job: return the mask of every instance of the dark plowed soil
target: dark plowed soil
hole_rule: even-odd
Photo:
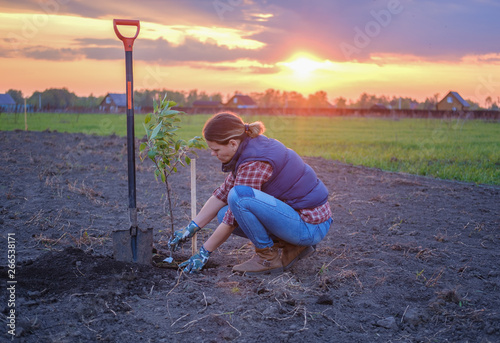
[[[231,266],[251,257],[252,252],[243,238],[232,237],[214,253],[201,274],[192,276],[160,263],[149,265],[129,264],[112,259],[111,231],[129,228],[126,140],[116,136],[103,137],[51,132],[0,132],[0,213],[1,341],[36,342],[368,342],[500,342],[500,188],[447,181],[352,166],[319,158],[304,158],[315,170],[330,190],[330,202],[334,215],[334,225],[313,256],[299,262],[287,273],[272,276],[252,277],[232,274]],[[154,227],[155,263],[165,257],[165,243],[170,233],[170,222],[166,213],[165,186],[155,180],[150,161],[137,161],[137,199],[140,228]],[[202,205],[224,178],[218,161],[203,150],[197,160],[197,208]],[[190,217],[190,170],[186,168],[170,178],[174,192],[174,216],[176,229],[186,225]],[[191,244],[186,244],[183,251],[173,254],[177,263],[191,256]],[[16,260],[15,269],[8,265],[9,236]],[[213,222],[199,236],[200,245],[217,225]]]

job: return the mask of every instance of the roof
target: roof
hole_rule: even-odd
[[[450,90],[450,94],[451,94],[463,105],[461,106],[468,107],[470,106],[468,102],[461,97],[457,92],[451,91]]]
[[[372,110],[382,110],[389,109],[384,104],[380,103],[377,103],[373,105],[369,108]]]
[[[0,105],[16,105],[16,103],[13,99],[10,94],[6,93],[8,94],[0,94]]]
[[[237,94],[232,97],[228,103],[233,103],[240,105],[244,105],[251,106],[256,105],[256,104],[252,98],[247,95],[245,95]],[[233,99],[237,99],[237,101],[235,103]]]
[[[214,106],[220,106],[221,104],[220,102],[216,101],[198,100],[197,100],[193,102],[193,106],[207,106],[205,107]]]
[[[126,107],[127,103],[127,101],[126,94],[111,93],[107,93],[109,94],[103,99],[103,101],[108,97],[110,97],[112,99],[116,106],[121,107]]]

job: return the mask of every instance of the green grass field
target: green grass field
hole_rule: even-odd
[[[500,185],[500,123],[478,121],[426,119],[403,119],[399,120],[367,118],[352,118],[257,116],[244,118],[248,123],[260,119],[267,127],[266,135],[277,139],[304,156],[319,156],[352,164],[378,168],[385,170],[396,171],[475,183]],[[27,115],[29,130],[40,131],[48,129],[63,132],[79,132],[88,134],[107,135],[114,133],[121,136],[126,136],[126,116],[107,114],[73,114],[42,113]],[[186,139],[201,134],[201,129],[209,115],[184,115],[179,136]],[[24,129],[24,114],[4,114],[0,114],[0,130]],[[135,115],[136,137],[144,137],[144,130],[142,124],[145,115]]]

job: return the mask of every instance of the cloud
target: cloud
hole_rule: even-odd
[[[413,55],[423,60],[458,61],[468,55],[482,55],[500,52],[497,35],[500,30],[500,22],[497,18],[499,3],[492,0],[444,0],[440,1],[386,0],[358,0],[344,1],[318,0],[313,2],[301,0],[188,0],[181,1],[165,0],[145,0],[140,2],[129,0],[96,1],[48,0],[41,2],[37,0],[12,1],[0,0],[0,6],[8,11],[35,12],[54,14],[66,14],[94,18],[137,18],[143,22],[212,28],[216,27],[255,32],[246,37],[264,43],[265,47],[257,50],[233,49],[189,38],[182,45],[173,45],[163,39],[152,41],[139,40],[135,43],[148,51],[137,50],[137,58],[147,61],[152,60],[170,62],[204,61],[208,62],[231,61],[246,57],[258,59],[262,63],[274,63],[288,59],[296,52],[308,52],[320,59],[335,61],[369,61],[375,55]],[[105,42],[97,40],[93,42],[89,40],[79,42],[85,45],[82,52],[95,59],[117,59],[115,49]]]
[[[208,40],[204,42],[188,37],[187,37],[181,45],[175,45],[162,38],[151,40],[144,39],[136,41],[134,45],[134,60],[153,61],[160,63],[177,63],[200,62],[215,63],[227,61],[233,61],[238,59],[252,57],[254,51],[246,49],[230,49],[226,46],[219,46],[212,40]],[[78,43],[86,43],[90,45],[102,45],[107,47],[84,47],[80,49],[89,59],[118,59],[123,57],[123,49],[120,42],[114,41],[107,39],[79,39]],[[117,48],[108,47],[109,44],[114,44]]]
[[[19,52],[26,57],[34,59],[42,60],[63,61],[71,61],[83,58],[84,57],[81,51],[73,49],[68,48],[56,49],[48,47],[39,46],[37,47],[32,47],[23,49]]]
[[[388,53],[419,56],[422,60],[432,60],[439,59],[455,61],[470,53],[478,53],[482,54],[498,52],[496,32],[500,32],[500,24],[495,15],[497,6],[485,1],[473,4],[465,0],[452,2],[442,1],[422,1],[417,3],[409,0],[363,1],[307,3],[299,0],[290,0],[284,5],[277,1],[268,1],[266,9],[274,14],[265,24],[265,31],[250,37],[268,44],[271,55],[282,59],[284,54],[290,55],[292,51],[309,51],[321,58],[333,60],[356,60],[361,61],[370,60],[372,54]]]
[[[20,1],[4,0],[0,0],[0,6],[4,11],[21,13],[30,12],[35,12],[48,14],[69,15],[73,15],[91,18],[119,18],[138,19],[163,24],[167,22],[171,25],[179,24],[200,25],[213,25],[214,21],[220,21],[216,11],[211,0],[185,0],[181,1],[165,0],[144,0],[139,2],[134,0],[115,0],[107,1],[89,0],[85,1],[67,0],[24,0]]]
[[[241,59],[253,59],[258,52],[247,49],[231,49],[226,46],[218,46],[215,41],[211,40],[204,42],[188,37],[179,46],[169,42],[162,38],[154,40],[143,39],[135,41],[133,55],[135,60],[139,60],[149,62],[153,61],[162,64],[183,64],[195,62],[212,63],[216,63],[234,61]],[[121,42],[113,39],[81,38],[76,38],[75,41],[77,48],[65,48],[57,49],[45,46],[39,46],[21,49],[16,52],[31,59],[52,60],[73,60],[84,57],[88,59],[101,60],[110,60],[123,59],[124,50]]]

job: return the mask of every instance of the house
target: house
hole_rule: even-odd
[[[437,110],[446,111],[465,111],[469,109],[470,107],[469,103],[462,98],[457,92],[451,91],[442,99],[442,100],[438,102],[436,106]]]
[[[388,107],[381,103],[377,103],[373,105],[370,108],[370,110],[375,110],[373,111],[382,110],[387,110],[388,108]]]
[[[108,93],[101,102],[99,106],[100,111],[114,113],[122,112],[126,111],[127,102],[126,95],[127,94],[125,94]]]
[[[13,99],[10,94],[6,93],[7,94],[0,94],[0,112],[9,112],[14,110],[16,106],[16,102]]]
[[[246,95],[237,94],[230,98],[229,100],[225,105],[226,107],[239,108],[257,108],[257,105],[253,99]]]
[[[212,108],[216,108],[221,106],[222,105],[221,102],[215,101],[199,100],[197,100],[192,103],[193,107],[199,107]]]

